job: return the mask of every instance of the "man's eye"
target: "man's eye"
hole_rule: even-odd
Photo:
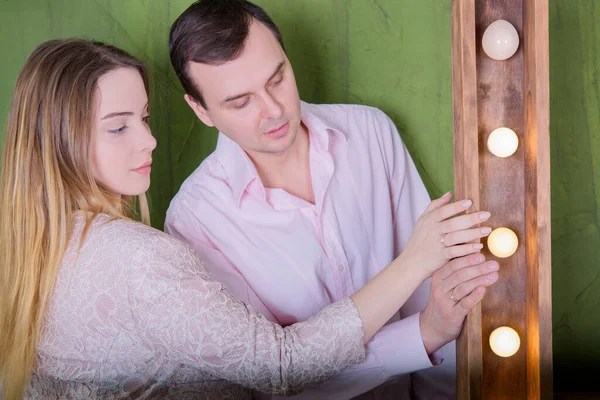
[[[282,83],[283,79],[283,77],[280,78],[276,81],[272,83],[272,86],[277,86]]]
[[[234,108],[239,109],[241,109],[248,105],[248,104],[250,100],[248,97],[245,102],[241,103],[238,103],[234,104]]]

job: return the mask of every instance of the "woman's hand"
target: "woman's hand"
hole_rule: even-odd
[[[435,200],[432,201],[418,220],[408,241],[401,255],[406,262],[413,265],[425,274],[424,280],[452,259],[479,252],[484,246],[479,243],[468,243],[486,236],[492,231],[489,227],[472,228],[490,218],[490,212],[478,212],[459,216],[455,216],[469,209],[472,205],[472,200],[464,200],[450,203],[452,196],[450,192]]]

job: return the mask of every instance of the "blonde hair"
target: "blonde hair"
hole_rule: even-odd
[[[17,78],[8,119],[4,144],[0,195],[0,387],[5,399],[22,398],[35,367],[36,348],[46,309],[72,229],[73,214],[79,210],[86,211],[87,217],[86,229],[98,213],[107,213],[117,218],[135,218],[149,224],[149,213],[145,195],[134,197],[122,197],[108,191],[95,182],[90,169],[88,153],[96,106],[97,80],[108,71],[123,67],[134,68],[139,71],[147,88],[147,77],[143,64],[125,52],[110,45],[78,39],[46,41],[30,55]]]

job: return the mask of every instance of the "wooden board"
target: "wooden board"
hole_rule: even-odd
[[[505,226],[517,233],[520,244],[516,253],[508,258],[498,260],[501,266],[499,282],[490,289],[479,307],[469,315],[457,345],[458,399],[525,399],[550,398],[552,394],[551,292],[550,231],[548,55],[548,0],[454,0],[452,4],[452,28],[455,191],[457,198],[472,198],[475,205],[474,210],[486,210],[492,213],[489,223],[493,228]],[[520,45],[515,55],[504,61],[492,60],[482,50],[481,39],[486,28],[497,19],[507,20],[516,28],[520,38]],[[521,348],[515,355],[504,359],[493,353],[489,345],[489,336],[494,329],[503,325],[513,327],[521,336]],[[509,158],[497,158],[486,149],[487,138],[494,129],[505,126],[514,130],[519,138],[519,149]],[[486,250],[487,259],[497,259]]]

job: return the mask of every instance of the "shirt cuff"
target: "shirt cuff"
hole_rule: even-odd
[[[419,319],[419,313],[418,313],[404,319],[389,324],[383,327],[375,336],[371,341],[370,346],[372,350],[377,352],[377,356],[381,361],[389,376],[405,374],[438,365],[443,361],[441,349],[435,352],[430,357],[425,350],[421,334]]]
[[[440,365],[444,360],[443,356],[443,352],[441,348],[440,349],[431,354],[429,357],[432,364],[434,366]]]

